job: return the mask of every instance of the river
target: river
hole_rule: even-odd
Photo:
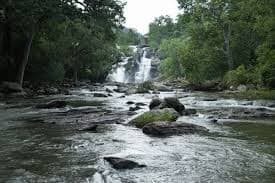
[[[106,88],[112,89],[116,86],[106,85],[92,88],[76,88],[71,90],[71,96],[59,95],[47,97],[43,96],[26,99],[12,99],[0,102],[0,182],[16,183],[21,182],[50,182],[133,183],[174,183],[207,182],[252,182],[271,183],[275,182],[275,114],[274,101],[251,101],[220,98],[218,94],[213,94],[194,92],[190,93],[176,90],[172,92],[160,92],[159,97],[175,96],[179,97],[181,102],[188,108],[194,108],[198,110],[198,115],[181,117],[177,120],[201,125],[207,127],[211,132],[207,135],[183,135],[164,138],[158,138],[145,135],[141,130],[125,124],[136,115],[128,111],[127,101],[141,102],[147,105],[137,112],[139,114],[148,110],[148,105],[155,94],[140,94],[126,95],[114,92],[111,97],[103,98],[92,97],[94,92],[106,93]],[[114,169],[102,158],[106,156],[112,156],[126,158],[148,166],[144,168],[122,171]],[[59,109],[35,109],[35,105],[58,99],[71,101],[72,105]],[[78,130],[93,123],[101,124],[97,133],[86,132]]]

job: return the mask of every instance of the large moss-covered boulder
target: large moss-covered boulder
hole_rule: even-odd
[[[132,124],[139,128],[143,128],[146,125],[150,123],[161,121],[173,122],[176,121],[179,116],[179,115],[176,110],[169,108],[165,108],[167,109],[162,109],[154,110],[147,112],[144,113],[131,121],[130,120],[130,124]]]

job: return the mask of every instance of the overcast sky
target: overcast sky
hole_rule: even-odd
[[[126,18],[126,27],[133,28],[137,29],[139,32],[144,34],[148,33],[149,29],[149,25],[155,18],[160,16],[163,15],[168,15],[174,18],[176,18],[177,14],[179,13],[177,0],[122,0],[123,2],[127,2],[127,4],[124,10],[124,15]]]

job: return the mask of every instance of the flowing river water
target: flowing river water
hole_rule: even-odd
[[[21,182],[49,182],[134,183],[174,183],[207,182],[252,182],[271,183],[275,182],[275,138],[274,101],[243,101],[231,99],[222,99],[218,94],[196,93],[191,93],[179,91],[167,92],[160,92],[159,97],[175,96],[179,97],[181,102],[188,108],[194,108],[198,110],[198,115],[180,117],[179,120],[207,127],[210,131],[209,135],[183,135],[164,138],[158,138],[145,135],[140,129],[125,124],[136,115],[128,111],[127,101],[141,102],[147,105],[137,112],[139,114],[148,110],[148,105],[155,94],[138,94],[123,96],[125,94],[113,92],[109,98],[94,98],[93,92],[106,92],[106,87],[112,89],[116,87],[104,85],[92,90],[88,87],[71,90],[72,95],[66,96],[61,95],[17,100],[13,99],[0,102],[0,182],[16,183]],[[129,159],[148,166],[147,167],[130,170],[115,170],[102,158],[107,156],[114,156]],[[58,99],[71,101],[72,105],[59,109],[35,109],[35,105]],[[100,124],[99,131],[95,133],[79,131],[84,127],[95,123]]]

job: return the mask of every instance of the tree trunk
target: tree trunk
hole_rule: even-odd
[[[227,59],[228,69],[231,70],[233,69],[233,62],[232,53],[230,47],[231,31],[231,27],[230,23],[226,23],[224,26],[224,40],[225,54]]]
[[[25,71],[25,69],[28,63],[29,57],[30,52],[34,36],[34,27],[30,35],[27,39],[26,44],[24,50],[23,58],[21,62],[19,64],[17,73],[17,77],[16,79],[17,81],[20,85],[21,87],[23,84],[24,77]]]

